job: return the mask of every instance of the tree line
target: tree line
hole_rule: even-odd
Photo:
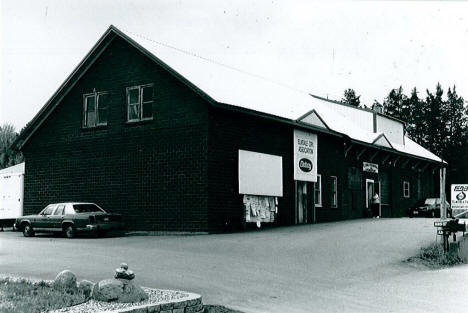
[[[405,130],[407,135],[416,142],[448,162],[447,178],[449,183],[468,183],[468,110],[463,97],[457,94],[456,86],[449,87],[445,95],[441,85],[438,83],[434,91],[427,90],[422,96],[416,88],[411,89],[410,95],[406,95],[402,87],[391,90],[381,103],[375,101],[371,108],[405,122]],[[353,89],[346,89],[342,102],[350,105],[361,106],[359,97]]]

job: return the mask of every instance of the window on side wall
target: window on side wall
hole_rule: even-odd
[[[129,87],[126,89],[127,101],[127,122],[136,122],[146,120],[151,120],[153,117],[153,84],[144,85]]]
[[[410,196],[410,183],[408,181],[404,181],[403,184],[403,194],[404,198],[409,198]]]
[[[337,208],[337,198],[338,200],[337,193],[337,177],[335,176],[331,176],[331,207],[333,208]]]
[[[315,206],[317,207],[321,207],[322,205],[322,195],[321,190],[322,192],[322,186],[321,175],[317,175],[317,182],[314,183],[314,196]]]
[[[83,128],[90,128],[100,126],[107,126],[108,116],[109,102],[110,96],[108,92],[92,92],[94,93],[85,94],[83,97],[84,102],[83,105]]]

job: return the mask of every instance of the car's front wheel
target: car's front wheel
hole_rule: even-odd
[[[23,226],[23,233],[24,237],[30,237],[34,236],[35,233],[33,229],[29,223],[28,223]]]
[[[74,238],[75,236],[75,229],[73,225],[67,225],[64,230],[64,233],[67,238]]]

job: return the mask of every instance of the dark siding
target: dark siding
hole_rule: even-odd
[[[262,118],[213,108],[211,112],[211,127],[209,143],[209,199],[210,223],[212,229],[222,230],[225,224],[229,223],[231,228],[239,230],[243,218],[242,199],[238,192],[238,149],[283,156],[283,196],[279,200],[279,208],[278,225],[290,225],[295,223],[295,188],[293,172],[293,127]],[[346,169],[343,159],[343,151],[341,139],[334,136],[318,133],[318,174],[322,174],[322,208],[317,208],[316,214],[318,222],[337,220],[354,217],[354,213],[347,208],[343,198]],[[331,208],[331,176],[338,176],[338,208]],[[313,184],[308,184],[309,195],[313,194]]]
[[[83,76],[31,139],[23,149],[26,159],[25,194],[25,213],[36,213],[48,203],[67,201],[90,201],[98,203],[107,210],[124,214],[131,229],[207,231],[207,146],[208,118],[207,103],[197,95],[152,61],[120,39],[115,39],[87,73]],[[137,124],[126,124],[126,87],[154,82],[153,121]],[[82,120],[83,94],[92,92],[94,88],[98,91],[107,91],[111,93],[111,103],[109,113],[108,126],[103,129],[82,130]]]

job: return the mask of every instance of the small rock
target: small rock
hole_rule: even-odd
[[[78,288],[81,292],[82,291],[86,298],[90,298],[95,284],[92,282],[87,280],[83,280],[78,283]]]
[[[115,270],[115,273],[114,278],[119,279],[124,279],[131,280],[135,278],[135,275],[133,271],[129,270],[128,269],[128,265],[125,263],[121,263],[121,267]]]
[[[72,272],[68,270],[64,270],[57,275],[53,283],[53,287],[57,289],[76,289],[77,287],[77,280],[76,275]]]

